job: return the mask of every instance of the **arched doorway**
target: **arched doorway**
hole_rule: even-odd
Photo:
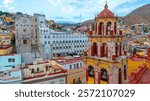
[[[98,47],[97,49],[97,43],[93,43],[92,48],[91,55],[93,56],[97,56],[98,54],[98,49],[97,51]]]
[[[94,67],[93,66],[89,66],[88,69],[88,84],[94,84],[95,76]]]

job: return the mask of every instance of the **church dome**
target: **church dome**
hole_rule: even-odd
[[[96,17],[99,18],[114,18],[115,16],[108,8],[107,4],[106,4],[103,11]]]

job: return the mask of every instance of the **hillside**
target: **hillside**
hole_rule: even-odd
[[[126,16],[125,15],[125,20],[127,24],[127,25],[131,26],[130,25],[136,24],[145,23],[150,25],[150,4],[146,4],[148,5],[145,5],[136,9]]]

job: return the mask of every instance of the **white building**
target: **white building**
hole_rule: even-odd
[[[48,29],[39,30],[41,31],[41,45],[43,46],[45,55],[43,56],[48,56],[44,58],[49,58],[48,54],[51,56],[49,57],[60,55],[75,54],[79,55],[83,54],[84,49],[87,47],[88,39],[87,35],[84,33],[73,33],[61,32],[57,32],[51,31]]]
[[[88,39],[87,35],[84,33],[80,33],[64,32],[57,32],[49,28],[47,24],[46,26],[46,20],[45,15],[39,14],[34,14],[34,17],[38,18],[37,19],[39,29],[40,37],[39,35],[40,39],[40,50],[42,54],[42,57],[45,59],[50,59],[54,56],[61,55],[65,55],[73,53],[75,54],[79,54],[79,55],[83,54],[84,49],[87,47]]]

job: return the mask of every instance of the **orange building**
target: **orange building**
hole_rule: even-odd
[[[89,84],[117,84],[128,83],[127,70],[128,70],[127,63],[127,44],[126,35],[124,34],[122,29],[118,29],[117,27],[117,23],[118,17],[115,16],[108,8],[107,4],[106,4],[103,11],[98,14],[98,15],[95,19],[94,29],[90,29],[88,37],[89,37],[89,42],[87,51],[85,51],[84,56],[85,54],[84,60],[85,64],[86,80],[85,82]]]
[[[128,68],[129,66],[128,71],[128,75],[132,75],[130,74],[135,71],[140,67],[138,66],[145,65],[149,68],[150,68],[150,48],[148,48],[147,52],[147,56],[136,54],[130,58],[128,60]]]
[[[136,70],[131,73],[129,83],[134,84],[150,84],[150,68],[149,68],[145,65],[141,65],[143,66],[139,66],[137,70]]]

